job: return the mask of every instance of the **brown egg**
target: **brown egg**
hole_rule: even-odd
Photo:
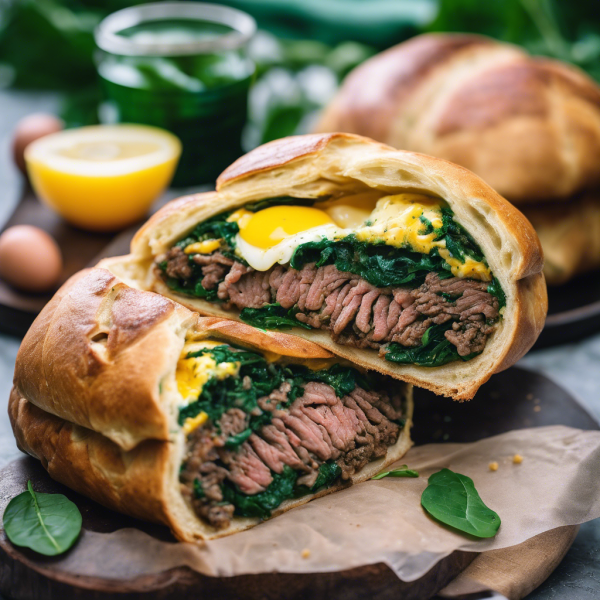
[[[64,128],[64,122],[52,114],[36,113],[23,118],[16,125],[13,135],[13,154],[14,160],[18,168],[26,175],[26,167],[24,157],[25,148],[32,142],[41,137],[60,131]]]
[[[39,228],[27,225],[17,225],[9,228],[0,235],[0,277],[9,284],[21,290],[31,292],[42,292],[51,290],[57,283],[60,277],[62,269],[62,259],[60,250],[54,239],[48,234]]]

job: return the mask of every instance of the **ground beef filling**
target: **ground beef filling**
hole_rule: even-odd
[[[216,251],[211,255],[194,254],[191,261],[201,266],[203,287],[208,290],[216,289],[224,309],[260,308],[276,301],[285,309],[297,308],[296,319],[314,328],[330,330],[334,341],[341,344],[381,350],[387,343],[394,342],[406,347],[420,347],[423,335],[430,326],[452,321],[452,328],[445,332],[446,338],[455,346],[460,357],[483,351],[488,337],[495,329],[499,311],[498,299],[487,291],[488,283],[455,277],[440,279],[437,273],[430,273],[420,287],[376,288],[357,275],[339,271],[333,264],[317,268],[314,263],[306,264],[300,271],[287,266],[277,265],[267,271],[257,271]],[[157,262],[166,261],[166,276],[184,280],[193,276],[189,258],[179,247],[174,247]]]
[[[182,492],[199,516],[217,528],[228,527],[236,507],[223,501],[223,485],[226,479],[244,494],[253,495],[264,491],[273,480],[273,473],[282,473],[286,464],[298,473],[297,484],[311,488],[315,483],[320,465],[328,461],[335,461],[341,469],[341,480],[347,480],[369,462],[386,454],[388,448],[396,442],[400,432],[403,415],[402,398],[398,395],[389,396],[387,392],[367,391],[357,386],[350,394],[341,398],[337,397],[332,387],[324,383],[310,382],[304,385],[304,394],[296,398],[287,409],[277,408],[287,401],[290,384],[285,381],[278,389],[258,400],[259,409],[272,413],[271,422],[252,435],[236,449],[227,449],[224,444],[228,437],[244,430],[248,425],[248,416],[240,409],[230,409],[220,419],[218,426],[200,427],[188,437],[187,454],[180,477]],[[200,498],[194,490],[195,486],[203,491]]]

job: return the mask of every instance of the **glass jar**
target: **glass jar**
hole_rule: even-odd
[[[183,148],[181,157],[173,182],[177,187],[213,182],[222,170],[242,154],[241,137],[246,120],[248,91],[254,74],[254,65],[246,53],[246,46],[256,29],[255,20],[243,12],[224,6],[193,2],[166,2],[134,6],[114,13],[103,20],[94,34],[99,50],[97,67],[106,94],[109,117],[106,121],[154,125],[170,131],[180,138]]]

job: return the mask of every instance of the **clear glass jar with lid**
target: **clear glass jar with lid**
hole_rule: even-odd
[[[98,48],[97,68],[105,90],[108,120],[115,122],[149,124],[169,130],[181,139],[183,150],[173,184],[183,186],[213,182],[219,173],[241,154],[241,137],[247,114],[247,99],[255,68],[245,49],[256,29],[255,21],[248,15],[238,10],[223,6],[196,2],[165,2],[134,6],[111,14],[101,22],[94,34]]]

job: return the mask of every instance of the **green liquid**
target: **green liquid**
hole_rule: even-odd
[[[213,182],[220,172],[242,154],[241,135],[246,121],[248,92],[255,68],[241,50],[227,50],[216,53],[169,57],[151,56],[135,57],[106,54],[98,69],[108,98],[116,110],[118,121],[154,125],[171,131],[182,140],[183,151],[173,184],[188,185]],[[181,43],[213,39],[232,30],[226,26],[205,22],[171,20],[148,23],[124,30],[120,35],[145,43]]]

